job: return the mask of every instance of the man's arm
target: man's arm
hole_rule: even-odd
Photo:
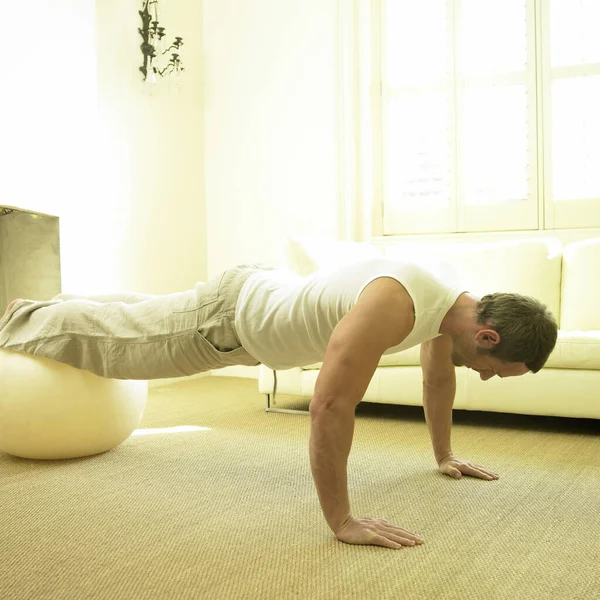
[[[330,339],[322,367],[319,374],[310,408],[311,424],[310,453],[311,467],[325,519],[338,539],[347,543],[380,545],[394,548],[421,542],[419,537],[380,519],[354,519],[351,514],[347,486],[347,461],[353,439],[355,407],[362,399],[383,352],[406,337],[412,328],[414,321],[412,302],[403,287],[393,280],[385,278],[374,281],[364,292],[355,307],[341,320]]]
[[[423,372],[423,401],[425,416],[433,447],[434,455],[440,471],[445,474],[458,479],[464,474],[487,480],[498,479],[498,474],[482,466],[456,458],[452,453],[451,440],[452,412],[456,389],[455,368],[451,361],[452,343],[448,336],[443,335],[421,344],[421,364]]]
[[[421,363],[423,374],[423,401],[425,416],[433,447],[434,455],[438,465],[446,458],[452,454],[451,443],[452,411],[455,397],[456,387],[455,368],[451,361],[452,341],[448,336],[443,335],[421,344]]]

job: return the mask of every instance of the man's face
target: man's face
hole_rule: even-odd
[[[495,357],[482,353],[482,349],[477,346],[477,341],[472,346],[460,343],[455,343],[453,349],[451,357],[452,361],[455,366],[465,366],[472,369],[480,374],[481,380],[485,381],[497,375],[500,378],[515,376],[520,376],[530,371],[524,363],[505,362]]]

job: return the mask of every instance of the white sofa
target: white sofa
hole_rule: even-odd
[[[515,292],[533,296],[544,302],[557,318],[560,330],[557,344],[546,365],[539,373],[506,379],[495,378],[483,383],[477,373],[465,368],[457,368],[456,409],[587,418],[600,418],[600,237],[563,245],[556,238],[528,238],[513,241],[438,244],[408,243],[380,245],[343,242],[319,244],[309,240],[291,240],[287,252],[287,267],[303,275],[321,268],[367,256],[411,257],[446,275],[458,278],[466,290],[480,296],[492,292]],[[422,381],[418,346],[403,352],[383,357],[364,396],[364,401],[408,405],[422,405]],[[311,398],[320,367],[319,363],[277,372],[277,392]],[[274,376],[272,371],[260,365],[259,391],[269,396],[273,393]]]

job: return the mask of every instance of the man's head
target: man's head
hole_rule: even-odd
[[[534,298],[512,293],[495,293],[483,297],[477,304],[475,334],[470,333],[455,339],[452,360],[456,366],[466,366],[479,372],[484,380],[497,375],[504,377],[524,374],[529,371],[538,372],[546,362],[556,343],[558,330],[556,321],[545,305]]]

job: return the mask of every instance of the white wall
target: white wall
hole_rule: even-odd
[[[119,234],[112,241],[117,252],[115,259],[122,277],[121,287],[149,293],[166,293],[189,288],[206,277],[206,214],[204,201],[203,146],[203,96],[201,75],[202,29],[202,3],[174,1],[161,3],[159,16],[160,24],[166,27],[166,40],[171,41],[176,35],[184,37],[184,44],[181,52],[186,70],[179,88],[173,87],[171,80],[159,80],[154,86],[144,84],[138,68],[141,63],[141,36],[136,32],[141,23],[138,13],[142,1],[97,0],[98,66],[98,88],[101,129],[104,133],[105,166],[109,176],[105,196],[115,209],[112,218]]]
[[[78,262],[87,255],[85,243],[80,244],[85,227],[74,226],[85,222],[85,209],[90,210],[87,197],[88,189],[89,141],[94,123],[96,95],[95,32],[94,0],[63,0],[51,3],[40,0],[24,3],[8,3],[3,11],[3,41],[10,50],[3,61],[1,122],[2,142],[0,146],[0,203],[63,216],[66,229],[62,239],[64,280],[73,281],[79,275]]]
[[[140,80],[139,2],[110,0],[62,0],[51,3],[35,0],[27,4],[13,3],[7,16],[21,60],[12,64],[5,81],[15,93],[4,117],[12,125],[5,139],[3,161],[4,182],[0,203],[57,215],[61,218],[61,254],[64,290],[87,293],[124,288],[157,294],[188,286],[238,262],[255,261],[278,262],[285,234],[309,234],[337,239],[339,233],[337,142],[336,0],[252,0],[207,0],[203,2],[167,2],[161,13],[168,35],[184,36],[183,56],[187,70],[179,94],[159,81],[152,96]],[[28,31],[28,44],[18,42],[21,31]],[[98,62],[93,61],[97,43]]]
[[[205,153],[208,271],[211,276],[237,263],[260,261],[278,264],[286,234],[313,235],[336,239],[339,232],[337,142],[336,0],[204,0],[204,33]]]
[[[167,5],[164,21],[169,37],[184,36],[184,58],[188,71],[179,94],[159,81],[151,97],[138,70],[141,59],[138,10],[142,2],[111,0],[32,0],[26,3],[10,3],[3,14],[5,42],[15,60],[4,60],[0,161],[0,203],[60,216],[63,290],[87,293],[124,289],[153,293],[175,291],[192,285],[206,276],[206,224],[203,191],[203,141],[201,63],[202,2],[172,2]]]

